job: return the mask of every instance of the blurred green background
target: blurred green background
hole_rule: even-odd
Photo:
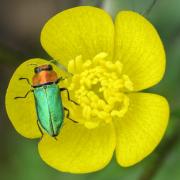
[[[114,17],[119,10],[133,10],[143,14],[152,4],[154,0],[64,0],[0,0],[0,83],[1,116],[0,121],[0,180],[34,180],[38,179],[49,180],[83,180],[87,179],[100,180],[147,180],[170,180],[180,180],[180,0],[157,0],[150,12],[145,15],[156,27],[164,43],[167,55],[167,67],[165,76],[161,83],[147,91],[158,93],[166,97],[170,103],[171,109],[171,113],[170,122],[165,136],[160,144],[152,154],[135,166],[128,168],[123,168],[117,165],[114,157],[112,161],[106,168],[98,172],[84,175],[75,175],[58,172],[45,164],[40,158],[38,154],[37,147],[38,140],[29,140],[19,135],[12,126],[7,117],[4,105],[5,92],[9,81],[14,71],[20,63],[30,58],[37,57],[48,58],[48,55],[42,49],[39,41],[40,31],[47,20],[55,14],[65,9],[81,5],[90,5],[100,7],[108,11]]]

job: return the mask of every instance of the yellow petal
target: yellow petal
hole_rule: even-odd
[[[117,135],[117,141],[116,154],[117,160],[121,166],[130,166],[138,162],[152,152],[158,144],[163,136],[167,126],[169,115],[169,107],[166,99],[161,96],[153,94],[145,93],[134,93],[129,95],[130,101],[129,110],[126,114],[121,120],[117,120],[115,124]]]
[[[54,59],[59,60],[62,64],[67,65],[68,61],[75,58],[79,55],[82,55],[83,59],[91,59],[100,52],[105,52],[109,54],[108,58],[112,57],[113,46],[114,42],[114,26],[111,17],[104,11],[95,7],[81,6],[82,7],[77,7],[70,9],[64,11],[51,18],[46,24],[43,29],[41,35],[41,43],[44,48]]]
[[[60,70],[55,66],[49,62],[45,60],[41,59],[32,59],[27,61],[20,65],[14,73],[9,83],[9,84],[6,95],[6,108],[8,116],[16,130],[22,135],[28,138],[36,138],[41,136],[37,124],[37,117],[36,113],[34,99],[33,94],[31,91],[25,99],[14,99],[15,97],[20,96],[24,96],[31,88],[31,87],[27,82],[26,80],[20,80],[18,79],[22,77],[30,79],[30,84],[34,73],[34,68],[38,65],[47,64],[51,64],[55,70],[58,74]]]
[[[140,15],[134,12],[128,11],[121,11],[117,16],[115,22],[115,59],[120,60],[123,64],[123,70],[125,74],[127,74],[133,83],[135,91],[144,89],[152,86],[159,82],[162,78],[164,74],[165,68],[165,54],[163,46],[158,34],[153,25]]]
[[[110,124],[93,129],[89,130],[82,125],[68,121],[66,121],[63,128],[61,130],[57,140],[48,136],[44,136],[39,145],[39,151],[40,155],[45,162],[56,169],[64,172],[79,173],[86,173],[96,171],[103,168],[108,164],[112,157],[114,151],[115,145],[115,135],[114,130],[112,125]]]

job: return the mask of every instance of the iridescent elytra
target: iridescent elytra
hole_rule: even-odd
[[[29,93],[33,91],[35,103],[37,116],[37,123],[41,133],[43,136],[43,132],[42,129],[52,137],[56,137],[59,133],[63,123],[64,119],[64,111],[67,111],[67,115],[66,117],[74,122],[76,122],[69,117],[69,111],[67,108],[63,107],[61,96],[61,91],[66,91],[68,96],[67,96],[69,101],[73,102],[74,104],[78,105],[76,102],[70,99],[69,92],[67,88],[59,88],[58,83],[64,78],[58,78],[57,74],[53,69],[53,68],[50,64],[46,64],[44,65],[38,66],[34,68],[34,73],[35,73],[32,79],[32,86],[30,83],[29,79],[24,77],[19,78],[19,80],[25,80],[30,84],[33,89],[29,90],[25,95],[25,96],[20,97],[16,97],[13,99],[26,98]]]

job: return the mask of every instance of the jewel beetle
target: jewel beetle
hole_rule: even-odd
[[[68,100],[72,102],[77,105],[79,105],[79,104],[72,100],[70,98],[69,92],[67,88],[59,88],[58,83],[64,78],[58,78],[57,74],[53,69],[53,68],[50,64],[46,64],[44,65],[38,66],[34,68],[34,73],[35,73],[32,79],[32,86],[28,78],[22,77],[18,79],[21,80],[26,80],[27,82],[33,89],[29,90],[25,95],[26,96],[19,97],[21,96],[14,97],[14,99],[25,98],[26,98],[29,93],[33,91],[35,103],[37,116],[37,123],[40,131],[43,136],[43,130],[42,132],[41,128],[50,135],[50,136],[55,137],[59,134],[61,128],[64,120],[64,111],[68,111],[66,117],[72,121],[76,123],[78,123],[77,122],[70,118],[69,115],[69,109],[63,106],[61,96],[61,92],[66,90],[67,94]]]

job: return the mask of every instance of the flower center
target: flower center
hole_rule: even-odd
[[[127,75],[122,73],[123,66],[120,61],[113,62],[106,60],[107,54],[102,52],[97,55],[91,60],[83,60],[81,55],[75,58],[75,59],[70,61],[68,65],[68,71],[73,74],[70,84],[68,88],[70,92],[74,92],[74,98],[80,105],[81,111],[81,115],[77,117],[76,121],[84,124],[88,128],[93,128],[97,126],[101,123],[107,123],[111,122],[115,118],[122,118],[128,109],[129,103],[129,99],[126,93],[133,90],[133,85],[131,81]]]

